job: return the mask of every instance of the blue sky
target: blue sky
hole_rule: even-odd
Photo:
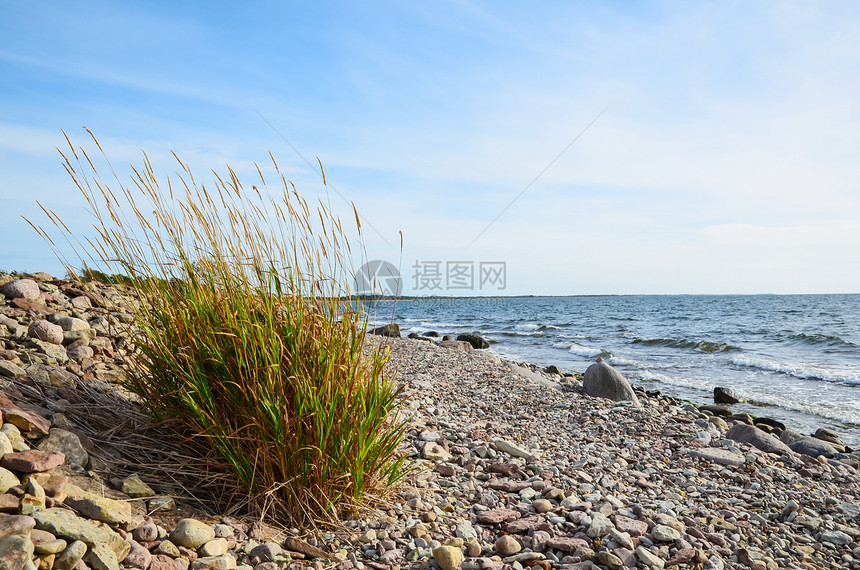
[[[20,217],[41,220],[36,200],[60,212],[71,227],[84,236],[91,221],[54,148],[64,144],[61,130],[85,145],[84,124],[95,132],[114,164],[136,163],[145,149],[159,170],[173,171],[168,151],[175,150],[199,176],[228,163],[250,181],[253,161],[266,161],[269,149],[305,196],[322,195],[321,179],[269,124],[309,161],[323,160],[329,184],[356,206],[376,232],[364,231],[367,256],[401,263],[407,293],[427,293],[413,288],[414,262],[505,261],[507,287],[482,292],[509,294],[860,292],[860,6],[855,2],[472,2],[400,3],[265,2],[93,3],[4,3],[0,19],[0,190],[6,215],[0,225],[0,269],[63,273],[51,250]],[[593,125],[488,229],[487,225],[598,115]],[[336,202],[345,219],[352,214],[345,203]]]

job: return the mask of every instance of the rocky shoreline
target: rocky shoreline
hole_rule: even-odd
[[[123,567],[145,570],[323,568],[521,569],[527,567],[570,569],[605,568],[860,568],[860,477],[856,454],[832,450],[816,457],[798,452],[746,419],[716,407],[702,409],[636,388],[634,401],[591,397],[580,378],[527,369],[455,340],[439,345],[422,340],[376,337],[392,348],[390,371],[398,375],[407,396],[404,410],[411,422],[401,450],[416,462],[412,478],[382,510],[362,514],[340,528],[304,535],[208,512],[172,482],[130,472],[114,449],[119,439],[135,437],[109,425],[95,425],[80,403],[92,392],[129,400],[114,384],[126,372],[134,312],[116,288],[58,280],[44,274],[27,275],[28,283],[9,284],[22,276],[0,275],[0,383],[3,425],[0,429],[0,569],[114,570]]]

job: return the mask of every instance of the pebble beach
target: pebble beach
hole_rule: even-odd
[[[0,433],[0,568],[16,570],[116,570],[126,568],[165,570],[277,570],[281,568],[376,568],[456,569],[721,568],[860,568],[860,456],[849,449],[822,446],[823,454],[797,452],[748,416],[716,407],[698,406],[634,387],[635,399],[615,400],[587,395],[581,376],[555,374],[509,362],[465,342],[371,337],[390,346],[389,374],[396,376],[406,398],[400,414],[410,422],[400,451],[414,463],[411,475],[379,509],[361,513],[337,528],[310,533],[280,529],[205,510],[177,486],[123,468],[114,472],[116,439],[135,435],[90,424],[74,403],[93,390],[128,399],[115,384],[125,372],[134,313],[115,288],[94,284],[84,285],[39,274],[27,276],[0,275],[0,400],[3,423]]]

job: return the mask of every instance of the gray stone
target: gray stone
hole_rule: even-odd
[[[732,466],[738,466],[744,464],[745,458],[742,454],[729,451],[729,450],[717,448],[707,448],[695,449],[688,452],[694,457],[696,457],[723,465]]]
[[[732,389],[720,387],[715,387],[713,393],[713,399],[716,404],[731,404],[740,403],[742,400]]]
[[[639,561],[649,567],[652,568],[663,569],[666,562],[642,546],[638,546],[634,552]]]
[[[745,424],[736,424],[730,428],[726,434],[727,438],[740,443],[746,443],[768,453],[775,453],[777,454],[790,453],[791,449],[784,443],[775,437],[767,433],[756,427]]]
[[[170,534],[170,541],[179,546],[194,549],[198,548],[207,542],[215,538],[215,533],[213,528],[208,524],[190,518],[186,518],[179,521],[174,529]]]
[[[483,338],[475,334],[468,333],[464,333],[457,336],[456,340],[468,342],[474,349],[484,349],[489,348],[489,343]]]
[[[44,438],[37,446],[38,449],[45,452],[57,452],[65,454],[67,465],[81,467],[86,467],[89,458],[88,454],[81,444],[79,437],[75,434],[59,428],[51,428],[48,437]]]
[[[632,401],[635,407],[640,405],[638,398],[625,378],[616,370],[601,360],[587,368],[583,380],[583,388],[588,396],[606,398],[615,401]]]
[[[32,300],[38,299],[41,293],[37,282],[31,279],[18,279],[0,286],[0,293],[8,298],[22,298]]]
[[[663,525],[658,525],[653,529],[652,534],[653,538],[658,541],[669,542],[673,542],[681,537],[681,533],[677,530],[669,526]]]
[[[30,323],[28,330],[28,335],[32,338],[59,345],[63,343],[63,328],[46,320],[37,320]]]
[[[832,457],[836,450],[828,443],[822,440],[809,436],[805,436],[789,444],[788,447],[795,452],[814,457],[822,455],[826,457]]]
[[[853,540],[851,536],[844,532],[836,530],[838,531],[826,531],[821,533],[821,541],[830,543],[839,546],[844,546],[851,543]]]
[[[591,515],[592,521],[586,533],[590,538],[599,538],[608,535],[611,530],[615,528],[613,524],[606,516],[599,512],[596,511]]]
[[[467,542],[473,540],[477,538],[477,533],[470,521],[460,521],[456,526],[455,532],[455,536],[463,539]]]
[[[267,543],[254,547],[249,554],[250,558],[256,563],[271,562],[275,560],[275,557],[279,556],[283,551],[282,547],[278,544],[274,542],[267,542]]]
[[[782,442],[788,445],[804,437],[803,435],[791,429],[787,429],[782,431],[779,437]]]
[[[524,458],[529,461],[533,460],[534,456],[528,451],[504,439],[497,438],[491,442],[500,450],[514,457]]]

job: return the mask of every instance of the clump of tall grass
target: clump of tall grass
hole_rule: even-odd
[[[189,167],[174,154],[180,171],[160,182],[144,152],[142,165],[132,168],[131,183],[123,183],[107,161],[111,180],[103,178],[83,147],[76,148],[66,136],[69,148],[61,152],[65,167],[94,215],[96,236],[79,242],[55,212],[42,208],[86,265],[125,275],[140,297],[136,346],[137,370],[130,375],[127,387],[142,398],[155,418],[176,420],[204,440],[232,468],[253,512],[292,524],[305,524],[340,516],[404,475],[404,464],[394,456],[405,425],[395,418],[402,399],[392,380],[382,371],[389,355],[381,345],[365,352],[365,325],[342,299],[348,298],[350,244],[340,221],[322,201],[312,207],[271,161],[277,176],[277,191],[272,191],[258,165],[259,185],[244,186],[230,166],[208,186],[194,177]],[[58,250],[46,231],[34,225],[37,230]],[[71,275],[75,268],[60,255]],[[105,159],[100,143],[92,138]]]

